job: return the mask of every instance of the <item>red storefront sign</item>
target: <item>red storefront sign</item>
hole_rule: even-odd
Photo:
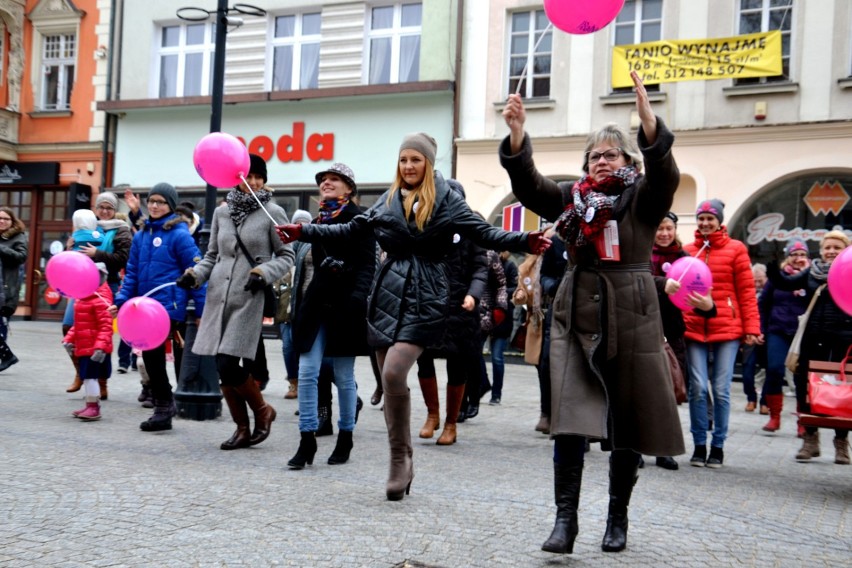
[[[277,141],[273,141],[269,136],[261,135],[254,137],[247,145],[249,152],[257,155],[269,162],[273,156],[277,156],[278,160],[283,163],[303,161],[305,154],[310,161],[317,162],[323,160],[330,161],[334,159],[334,133],[312,133],[305,138],[305,122],[293,122],[292,134],[285,134],[279,137]],[[243,137],[238,137],[245,144],[247,143]]]

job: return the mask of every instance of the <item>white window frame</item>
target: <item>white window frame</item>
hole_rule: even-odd
[[[654,23],[659,23],[660,36],[654,40],[646,40],[649,41],[658,41],[662,39],[663,21],[663,16],[665,8],[665,0],[662,0],[660,14],[659,18],[645,18],[644,0],[627,0],[635,2],[635,20],[618,22],[618,18],[612,22],[613,30],[611,36],[613,46],[620,45],[627,45],[616,43],[616,30],[629,26],[633,28],[632,32],[633,40],[627,44],[638,44],[643,42],[642,37],[643,26]],[[611,89],[613,93],[627,93],[632,92],[633,87]],[[646,90],[650,92],[657,92],[661,89],[659,84],[646,85]]]
[[[31,40],[30,83],[33,93],[33,104],[35,113],[68,113],[72,112],[70,105],[62,109],[44,109],[42,105],[44,97],[43,88],[43,65],[42,60],[44,40],[45,36],[62,35],[74,35],[77,42],[77,47],[75,60],[79,57],[79,41],[80,35],[79,24],[84,13],[61,1],[58,6],[53,4],[49,7],[41,1],[28,16],[32,24],[33,31]],[[79,66],[75,61],[73,82],[76,82]]]
[[[38,106],[42,111],[70,111],[70,99],[77,72],[78,38],[76,34],[70,33],[58,33],[41,35],[41,66]],[[48,69],[52,67],[58,68],[58,77],[56,85],[56,102],[50,102],[46,100],[49,80]],[[59,42],[57,48],[59,55],[55,57],[47,57],[48,43],[51,39]],[[65,56],[69,41],[73,43],[71,56]]]
[[[553,26],[548,30],[544,28],[540,30],[536,29],[537,14],[545,11],[541,8],[534,8],[527,10],[517,10],[509,12],[507,21],[506,76],[504,83],[508,94],[514,94],[515,89],[510,90],[513,77],[511,64],[513,55],[511,51],[512,38],[517,35],[527,35],[526,59],[525,66],[526,70],[523,79],[525,86],[520,94],[523,99],[545,99],[550,98],[553,73]],[[540,57],[549,56],[551,60],[550,73],[534,73],[534,61],[536,54]],[[548,78],[550,82],[547,95],[533,96],[534,82],[537,78]],[[530,16],[528,29],[522,31],[513,29],[513,16],[522,13],[526,13]],[[544,41],[542,32],[546,31],[550,37],[551,47],[550,51],[541,51]],[[538,42],[538,52],[532,52]]]
[[[419,1],[406,1],[394,3],[374,4],[368,5],[366,11],[364,51],[365,56],[362,79],[365,84],[370,84],[371,69],[370,68],[372,39],[391,38],[391,50],[390,73],[388,84],[394,84],[399,83],[399,67],[401,51],[401,39],[405,37],[418,36],[421,42],[420,56],[422,57],[422,30],[423,0]],[[393,6],[393,23],[390,28],[378,30],[372,30],[372,11],[376,8],[380,8]],[[402,13],[402,5],[421,4],[421,25],[403,27],[401,23]],[[414,81],[420,81],[420,67],[418,61],[418,73]]]
[[[782,31],[782,74],[778,76],[756,78],[758,84],[774,84],[792,81],[791,75],[792,71],[792,60],[793,42],[792,31],[795,27],[793,19],[795,15],[796,4],[796,0],[790,0],[790,6],[770,7],[771,0],[760,0],[761,4],[760,8],[743,10],[741,0],[737,0],[736,9],[736,16],[737,34],[743,33],[740,29],[742,13],[761,13],[761,32],[768,32],[771,12],[783,10],[787,11],[786,17],[789,21],[790,26],[788,31]],[[783,36],[788,36],[788,44],[791,51],[785,56],[783,52]],[[735,80],[734,85],[747,85],[754,84],[754,79],[749,80]],[[785,60],[787,64],[787,74],[785,75],[783,71],[783,63]]]
[[[155,40],[153,44],[155,53],[153,78],[151,82],[150,95],[154,98],[161,98],[160,90],[162,67],[162,57],[172,55],[178,55],[176,86],[174,97],[185,97],[186,55],[203,53],[200,92],[200,94],[191,96],[207,96],[211,94],[212,71],[215,48],[215,24],[209,22],[193,23],[165,23],[158,25],[155,30]],[[186,45],[187,27],[198,25],[204,26],[204,41],[200,44]],[[173,27],[179,28],[179,38],[177,46],[162,47],[162,42],[164,30]]]
[[[321,45],[321,32],[316,34],[303,34],[303,18],[308,15],[318,15],[322,18],[321,9],[292,13],[282,13],[273,15],[269,20],[269,26],[267,48],[267,64],[265,72],[265,90],[270,91],[274,90],[285,91],[301,90],[302,49],[304,45],[316,44]],[[275,47],[293,46],[293,70],[289,88],[276,89],[273,84]],[[294,36],[290,37],[275,37],[276,21],[278,17],[295,16]],[[318,88],[319,79],[317,76],[317,85],[309,88]],[[319,57],[317,63],[317,71],[319,67]]]

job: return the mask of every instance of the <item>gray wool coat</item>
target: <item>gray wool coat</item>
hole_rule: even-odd
[[[288,273],[293,263],[294,257],[292,246],[283,244],[275,230],[275,225],[259,207],[250,213],[237,228],[231,218],[227,204],[215,209],[211,226],[210,242],[206,256],[192,269],[198,285],[208,282],[205,308],[198,333],[192,351],[199,355],[215,355],[220,353],[254,360],[262,328],[264,295],[261,291],[254,294],[244,288],[253,269],[237,242],[235,235],[238,230],[242,242],[258,263],[254,271],[262,276],[265,283],[272,283]],[[289,223],[285,210],[270,201],[264,206],[279,224]]]
[[[655,284],[650,269],[650,258],[657,226],[671,206],[679,181],[679,173],[671,152],[674,136],[659,118],[656,143],[649,145],[640,129],[639,146],[644,158],[646,172],[621,194],[615,210],[621,254],[621,262],[602,262],[581,250],[572,252],[571,263],[554,297],[550,354],[552,400],[551,415],[551,435],[579,435],[602,440],[610,447],[618,449],[628,448],[645,455],[672,456],[684,453],[684,443],[663,342],[662,324]],[[542,176],[535,168],[530,140],[526,137],[518,155],[510,155],[508,139],[500,146],[500,160],[510,175],[514,193],[525,206],[554,222],[570,197],[571,183],[558,184]]]

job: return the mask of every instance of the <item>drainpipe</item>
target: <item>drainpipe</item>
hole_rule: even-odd
[[[112,0],[110,7],[109,36],[109,44],[107,50],[107,65],[106,88],[105,99],[109,102],[112,98],[112,84],[114,57],[114,47],[116,43],[115,33],[116,25],[116,14],[117,4],[122,0]],[[103,137],[101,181],[99,191],[103,191],[112,180],[107,178],[108,163],[109,155],[108,151],[115,118],[111,113],[106,111]]]
[[[461,78],[463,19],[464,17],[464,0],[458,0],[457,16],[455,66],[453,116],[453,148],[452,171],[451,177],[455,179],[456,175],[458,151],[455,141],[459,137],[460,111],[460,86]]]

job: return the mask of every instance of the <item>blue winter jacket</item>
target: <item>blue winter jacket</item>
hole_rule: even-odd
[[[188,268],[195,266],[201,260],[201,255],[184,219],[172,213],[159,219],[149,219],[133,238],[124,280],[115,300],[115,305],[119,307],[129,299],[142,295],[162,284],[173,283]],[[172,320],[185,321],[187,305],[190,295],[195,302],[196,316],[202,317],[206,292],[206,282],[201,288],[188,291],[174,285],[160,289],[151,296],[164,306]]]

